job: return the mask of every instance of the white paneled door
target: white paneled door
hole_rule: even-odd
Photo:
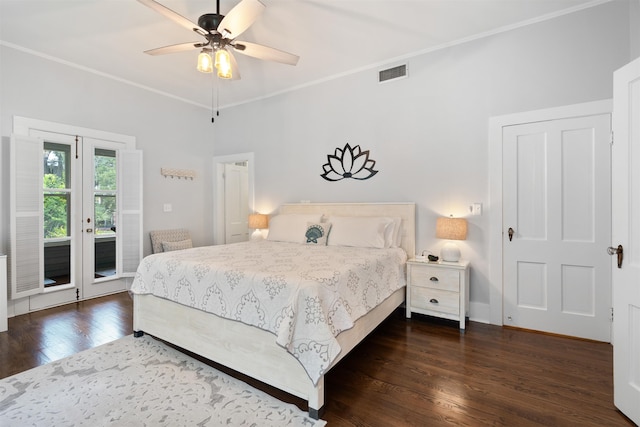
[[[225,164],[224,180],[225,198],[225,242],[229,244],[249,240],[248,227],[248,166],[244,164]]]
[[[621,263],[618,267],[618,256],[614,256],[612,269],[614,320],[613,334],[614,356],[614,404],[634,422],[640,426],[640,58],[614,73],[614,139],[612,160],[613,174],[612,209],[613,228],[612,235],[612,247],[622,249]]]
[[[503,128],[503,240],[504,272],[503,321],[505,325],[609,342],[611,337],[611,272],[610,259],[605,250],[610,244],[611,232],[611,172],[610,168],[611,148],[611,114],[552,120],[510,126]]]

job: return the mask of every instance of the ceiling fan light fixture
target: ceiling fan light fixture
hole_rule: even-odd
[[[210,54],[210,50],[204,48],[198,56],[197,66],[197,70],[203,73],[213,73],[213,60]]]
[[[219,78],[228,79],[240,79],[240,73],[234,57],[226,47],[230,46],[236,51],[250,57],[277,62],[290,65],[296,65],[299,57],[295,55],[256,43],[242,42],[235,39],[256,21],[265,9],[265,5],[259,0],[242,0],[229,11],[226,16],[220,14],[220,0],[216,0],[216,12],[201,15],[197,24],[161,4],[156,0],[138,0],[139,2],[183,27],[202,36],[206,40],[198,42],[190,42],[171,45],[145,51],[149,55],[161,55],[185,51],[193,49],[201,49],[198,59],[197,70],[203,73],[213,73],[213,67],[217,68],[217,74]],[[214,56],[218,57],[214,63]]]
[[[215,54],[215,66],[218,71],[218,77],[225,79],[232,79],[232,71],[230,55],[226,49],[222,48],[217,50]]]

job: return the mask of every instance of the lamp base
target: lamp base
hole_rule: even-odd
[[[449,241],[445,243],[445,244],[441,249],[440,255],[442,261],[447,262],[458,262],[461,257],[461,253],[459,249],[455,243]]]
[[[256,241],[263,240],[264,238],[264,237],[261,230],[260,229],[256,229],[251,235],[250,241]]]

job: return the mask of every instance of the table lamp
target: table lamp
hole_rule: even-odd
[[[248,220],[248,228],[255,230],[251,236],[251,240],[260,240],[264,238],[262,234],[261,230],[268,228],[268,215],[256,213],[254,214],[250,214]]]
[[[452,240],[466,240],[467,232],[467,221],[463,218],[441,217],[437,219],[436,228],[436,237],[442,239],[448,240],[442,248],[440,253],[442,261],[449,262],[459,262],[461,255],[459,248]]]

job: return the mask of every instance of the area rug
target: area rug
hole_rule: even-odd
[[[137,338],[129,336],[49,364],[0,380],[0,426],[7,426],[214,426],[324,426],[326,422],[314,420],[294,405],[284,403],[273,397],[180,352],[148,336]]]

